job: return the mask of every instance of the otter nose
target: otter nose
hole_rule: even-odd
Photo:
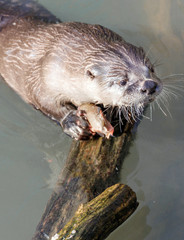
[[[146,81],[145,81],[142,87],[141,91],[144,95],[145,93],[149,95],[150,95],[156,92],[156,90],[157,86],[158,86],[156,82],[148,80]]]

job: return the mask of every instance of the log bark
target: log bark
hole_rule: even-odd
[[[120,184],[116,184],[106,189],[102,194],[101,194],[89,202],[80,206],[79,207],[74,216],[57,235],[53,236],[59,240],[67,239],[84,240],[101,240],[105,239],[108,235],[128,218],[136,209],[138,204],[136,200],[136,196],[134,192],[126,185]]]

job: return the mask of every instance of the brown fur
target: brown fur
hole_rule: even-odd
[[[162,85],[160,81],[154,73],[152,65],[142,49],[134,46],[126,42],[117,34],[110,30],[99,25],[93,25],[81,23],[71,23],[47,24],[41,21],[30,18],[19,18],[10,22],[0,33],[0,72],[8,84],[27,102],[32,104],[46,114],[56,119],[62,123],[68,114],[81,104],[86,102],[102,104],[105,106],[132,107],[139,114],[142,110],[145,104],[154,99],[157,94],[161,91]],[[147,80],[155,82],[154,91],[149,91],[149,87],[145,89],[145,83]]]

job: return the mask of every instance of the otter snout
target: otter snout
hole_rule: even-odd
[[[159,86],[157,82],[150,80],[146,80],[148,81],[145,81],[141,89],[141,93],[144,94],[151,95],[157,92],[159,88]]]

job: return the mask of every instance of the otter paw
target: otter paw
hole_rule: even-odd
[[[66,134],[70,136],[76,140],[86,140],[92,138],[93,134],[90,130],[88,121],[87,120],[83,115],[79,114],[80,113],[76,110],[72,110],[61,122],[61,126],[63,127],[63,130]]]

